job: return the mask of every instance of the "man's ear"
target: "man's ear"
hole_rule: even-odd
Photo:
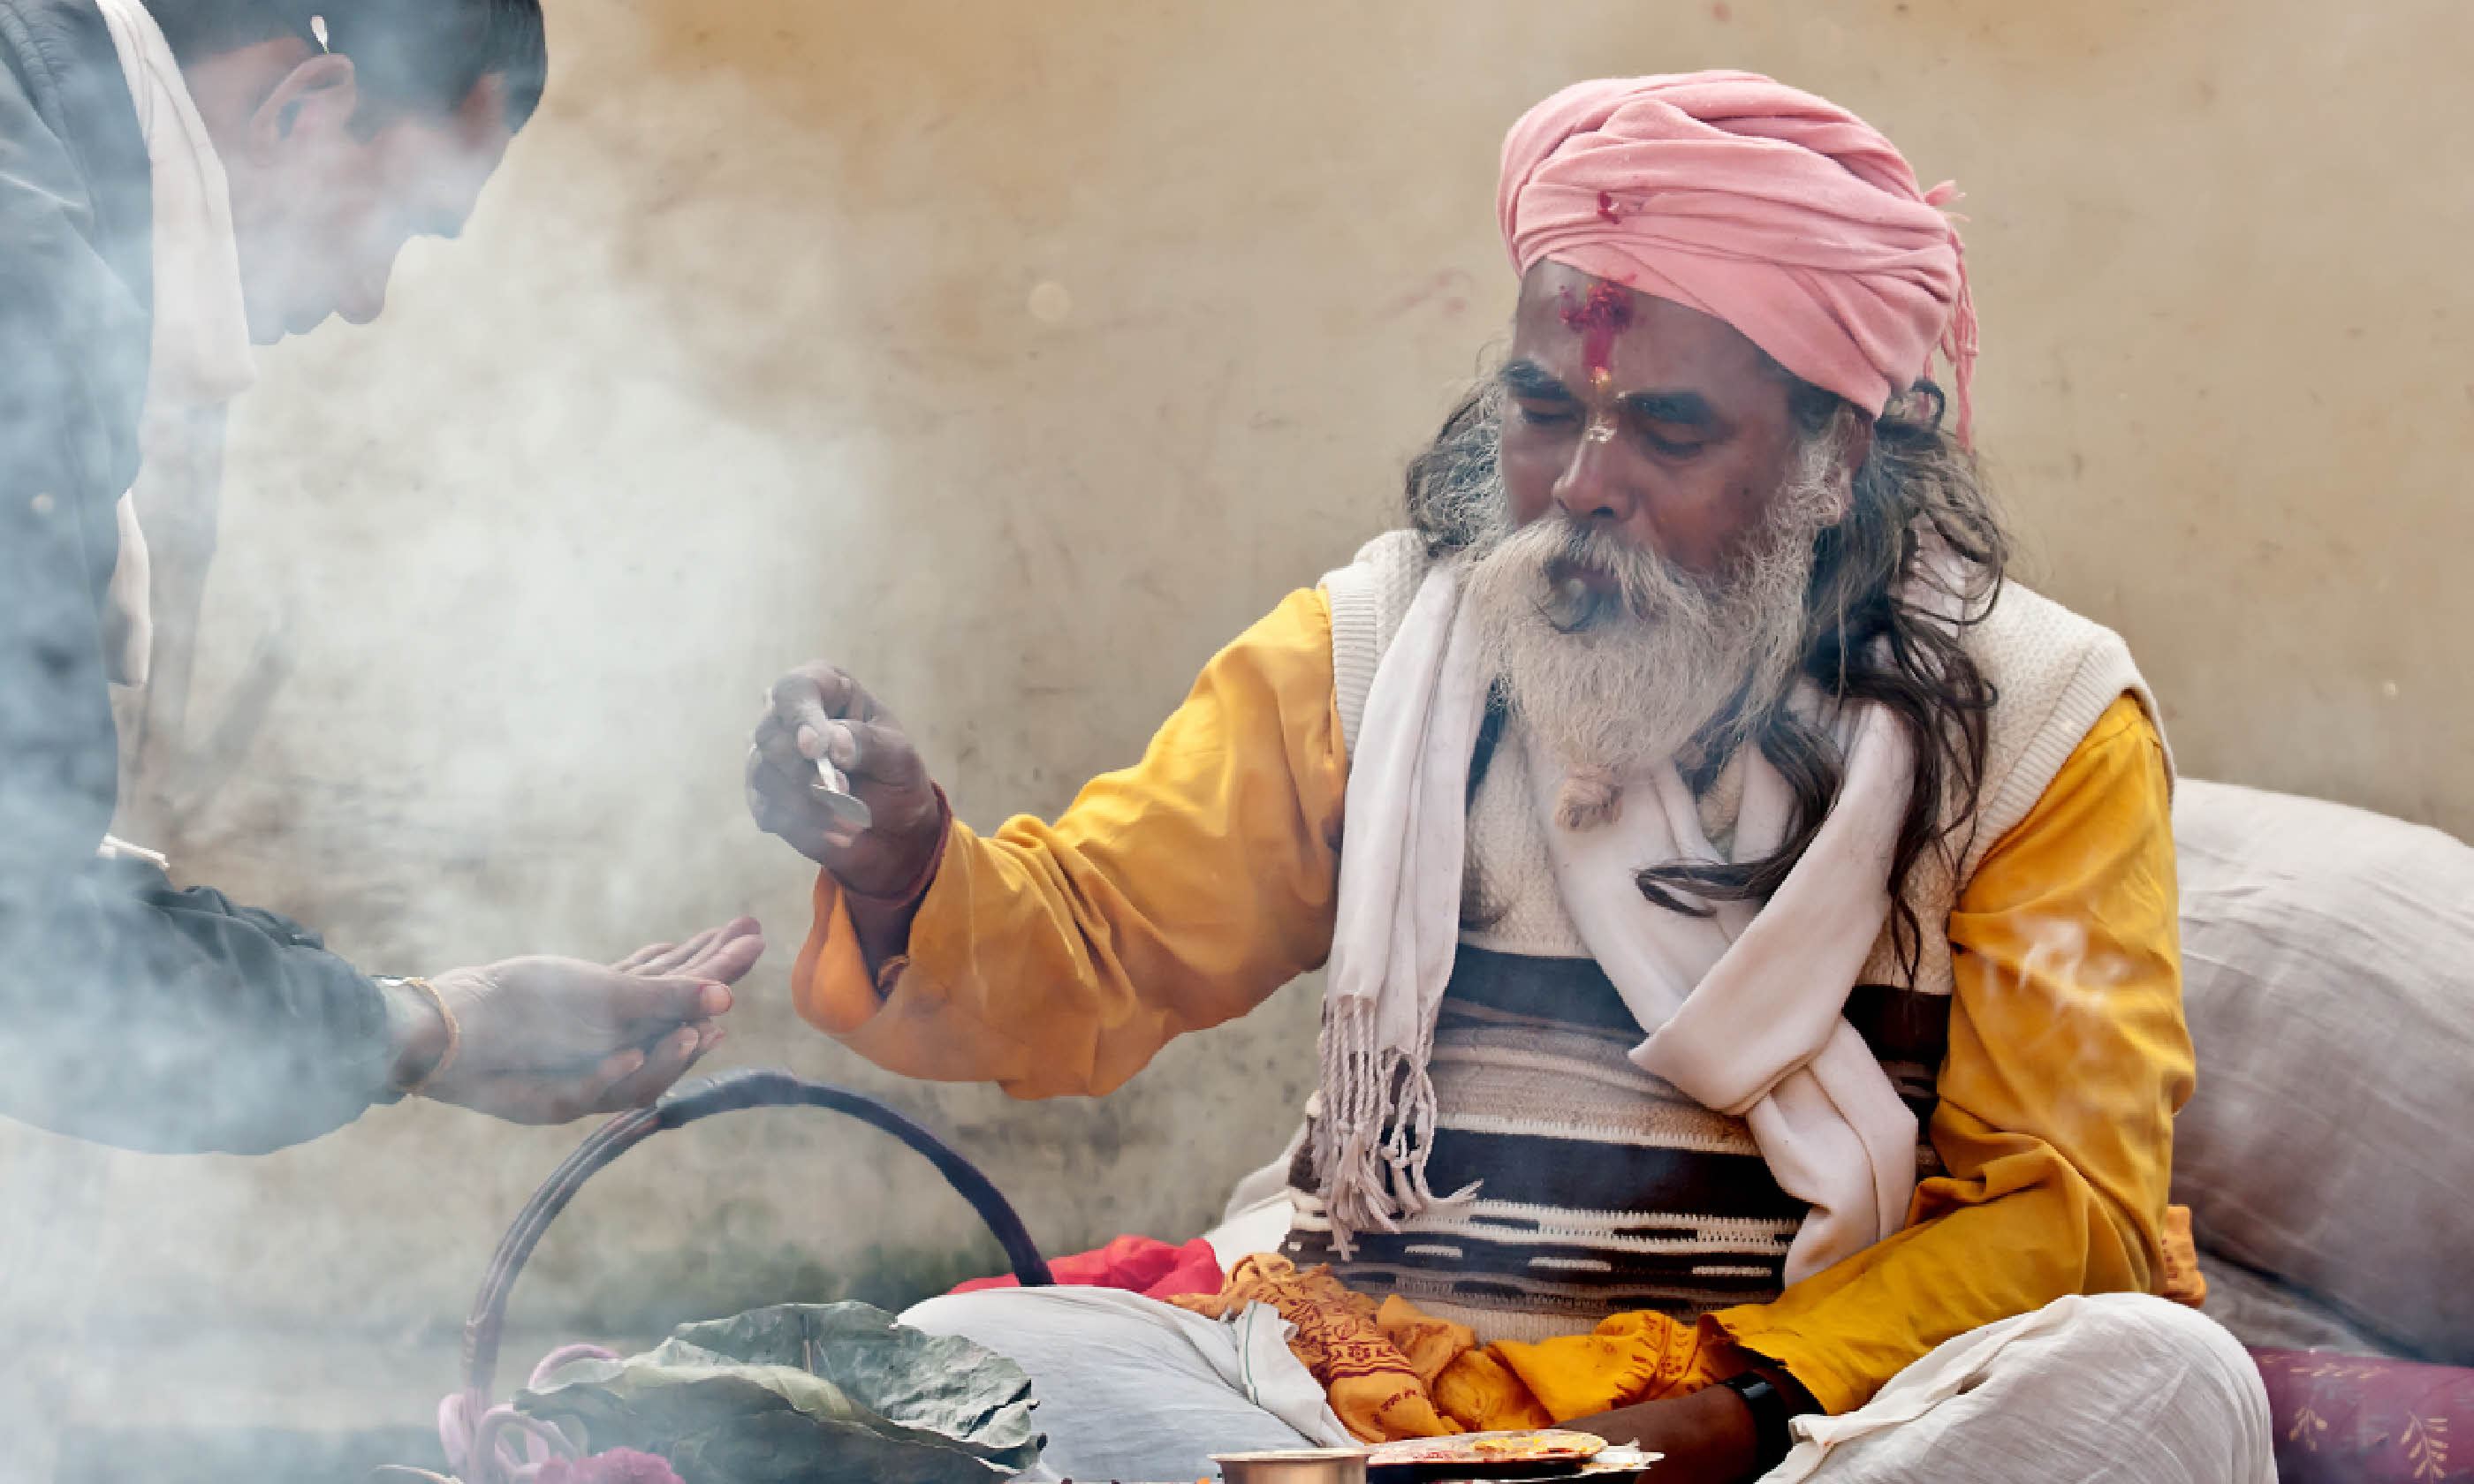
[[[282,78],[250,116],[247,144],[253,156],[263,160],[297,136],[340,133],[358,109],[356,72],[349,57],[322,53],[302,62]]]

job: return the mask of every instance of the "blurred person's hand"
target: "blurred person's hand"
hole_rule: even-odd
[[[891,897],[913,885],[934,858],[942,837],[945,809],[923,762],[898,720],[844,671],[815,661],[789,672],[771,687],[746,763],[747,799],[755,822],[828,870],[848,888],[869,896]],[[820,799],[819,759],[838,770],[873,817],[867,828],[853,830]]]
[[[452,1060],[438,1067],[447,1051],[446,1023],[424,994],[408,985],[390,985],[390,1014],[400,1020],[395,1085],[515,1122],[553,1123],[646,1105],[665,1091],[725,1035],[716,1018],[734,1002],[730,988],[756,963],[764,946],[758,922],[742,918],[677,945],[653,945],[609,966],[549,956],[527,956],[443,972],[429,979],[461,1035]]]

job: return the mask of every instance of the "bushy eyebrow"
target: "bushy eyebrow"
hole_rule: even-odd
[[[1644,420],[1693,427],[1706,427],[1718,422],[1716,412],[1703,395],[1687,391],[1636,393],[1623,397],[1623,404],[1634,416]]]
[[[1508,394],[1518,400],[1575,402],[1579,399],[1562,381],[1535,361],[1523,358],[1507,364],[1498,374],[1498,379]]]

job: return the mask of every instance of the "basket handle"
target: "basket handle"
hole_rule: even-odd
[[[1026,1286],[1050,1286],[1054,1278],[1013,1209],[977,1167],[917,1122],[877,1098],[779,1070],[741,1067],[670,1091],[651,1106],[618,1115],[587,1137],[539,1187],[501,1239],[465,1327],[463,1353],[466,1415],[476,1420],[488,1410],[509,1292],[542,1234],[590,1177],[654,1134],[721,1113],[762,1107],[811,1106],[847,1114],[889,1133],[925,1157],[973,1208],[999,1241],[1017,1279]]]

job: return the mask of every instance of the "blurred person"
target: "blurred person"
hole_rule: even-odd
[[[649,1102],[716,1041],[734,984],[763,951],[756,924],[744,919],[606,966],[534,956],[408,979],[374,978],[325,949],[315,932],[202,887],[175,890],[158,857],[107,838],[116,801],[117,743],[108,682],[143,679],[148,626],[141,540],[127,495],[141,467],[182,453],[184,428],[210,422],[255,374],[250,345],[380,313],[394,259],[412,235],[455,235],[541,92],[546,52],[536,0],[0,0],[0,1113],[68,1135],[155,1151],[265,1151],[316,1137],[411,1091],[518,1121],[559,1121]]]
[[[806,1017],[882,1065],[920,1078],[991,1080],[1019,1097],[1107,1093],[1173,1037],[1236,1017],[1327,960],[1320,1087],[1273,1185],[1280,1252],[1239,1260],[1223,1292],[1169,1304],[1129,1294],[1019,1290],[934,1299],[906,1318],[1014,1355],[1035,1377],[1053,1470],[1077,1476],[1192,1477],[1209,1451],[1566,1423],[1666,1453],[1656,1479],[2268,1480],[2262,1385],[2231,1335],[2167,1299],[2172,1118],[2194,1083],[2180,997],[2170,761],[2147,687],[2118,636],[2013,583],[1970,437],[1975,325],[1957,231],[1890,141],[1838,106],[1749,73],[1586,82],[1544,100],[1505,139],[1498,225],[1521,282],[1507,355],[1410,468],[1408,520],[1216,655],[1136,766],[1094,779],[1054,825],[1018,818],[985,838],[957,821],[900,723],[848,673],[819,662],[778,682],[747,760],[756,820],[823,867],[793,988]],[[1289,1345],[1324,1389],[1321,1412],[1284,1397],[1252,1352],[1184,1324],[1261,1301],[1298,1327]],[[845,775],[873,820],[859,831],[813,791],[819,757]],[[1949,360],[1954,397],[1925,377],[1936,348]]]

